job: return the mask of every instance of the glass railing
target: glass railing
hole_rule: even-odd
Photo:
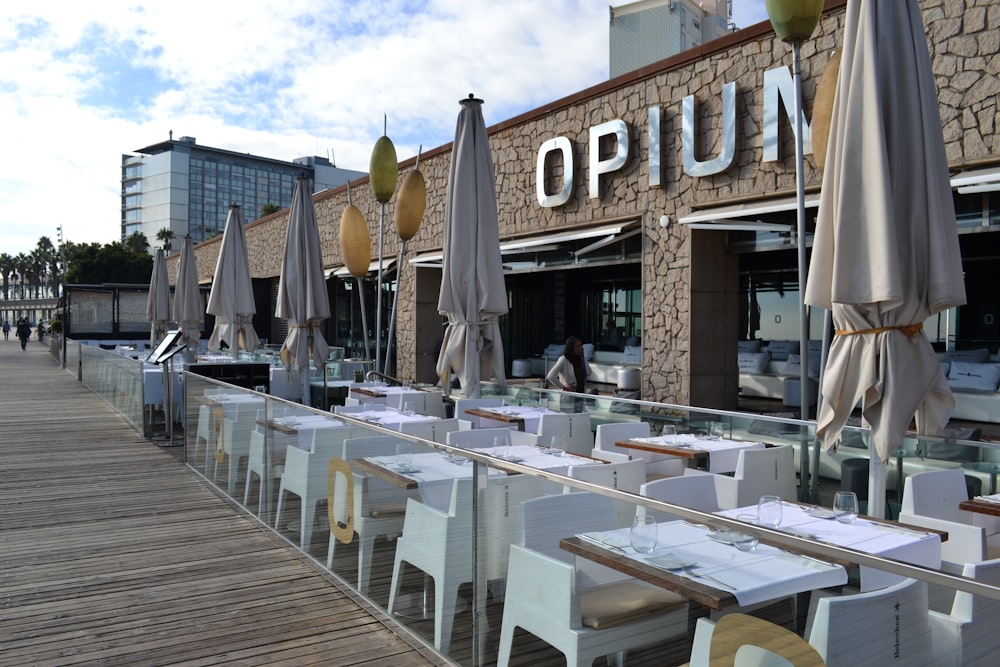
[[[84,385],[99,395],[128,421],[139,433],[144,433],[144,418],[146,402],[144,398],[145,381],[143,360],[138,359],[96,346],[81,344],[69,340],[67,348],[75,346],[78,354],[79,376]]]
[[[800,459],[787,455],[813,445],[814,422],[517,387],[481,386],[492,413],[431,420],[447,428],[421,435],[403,423],[416,418],[370,402],[336,415],[192,374],[185,374],[184,439],[188,464],[276,534],[323,565],[417,637],[459,664],[565,664],[570,646],[595,657],[627,649],[629,665],[680,665],[702,650],[688,631],[696,619],[718,620],[731,611],[744,611],[820,644],[826,625],[865,611],[838,612],[837,601],[861,600],[874,611],[882,599],[913,601],[900,614],[873,618],[865,626],[886,631],[857,634],[852,646],[862,645],[872,657],[897,650],[897,657],[954,655],[954,642],[929,629],[960,623],[953,611],[996,604],[1000,589],[962,574],[962,563],[948,561],[965,535],[860,516],[850,523],[831,518],[833,492],[841,487],[824,475],[815,503],[799,503],[795,479]],[[758,489],[747,500],[734,459],[719,449],[726,443],[775,453],[786,479],[765,488],[783,497],[778,525],[770,528],[741,514],[757,515]],[[995,455],[990,443],[913,437],[914,456],[903,457],[903,476],[925,469],[960,467],[962,462],[930,457],[952,446],[981,462]],[[544,434],[543,416],[562,411],[585,415],[587,439],[552,439]],[[847,428],[838,457],[865,459],[868,430]],[[647,459],[629,443],[691,451]],[[595,444],[613,423],[637,426]],[[841,473],[836,458],[821,459],[820,472]],[[632,529],[636,516],[649,516],[651,524]],[[985,639],[974,650],[998,648]],[[711,625],[699,620],[699,634]]]

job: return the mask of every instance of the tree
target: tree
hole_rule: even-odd
[[[173,231],[165,227],[159,230],[156,235],[157,240],[161,242],[162,249],[163,248],[165,252],[171,250],[172,244],[172,240],[175,235]]]
[[[139,253],[147,253],[148,255],[150,245],[146,236],[142,232],[136,231],[131,234],[125,241],[125,245],[134,252]]]
[[[66,282],[74,284],[100,284],[107,283],[148,284],[152,271],[153,259],[145,248],[139,251],[117,242],[102,246],[97,243],[75,246],[67,250],[68,269],[66,273]]]
[[[276,211],[282,210],[280,206],[272,202],[267,202],[261,206],[260,217],[264,217],[272,214],[278,212]]]
[[[2,274],[3,292],[4,300],[8,300],[11,297],[9,291],[11,276],[15,269],[15,258],[6,253],[2,253],[0,256],[0,274]]]

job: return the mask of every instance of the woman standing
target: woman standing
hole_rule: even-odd
[[[565,344],[563,353],[546,375],[546,379],[549,384],[565,391],[570,391],[580,393],[586,393],[586,366],[584,358],[582,341],[577,336],[570,336]]]

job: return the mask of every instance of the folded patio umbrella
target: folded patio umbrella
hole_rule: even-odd
[[[252,319],[256,311],[245,236],[244,221],[239,205],[233,204],[230,209],[222,240],[211,290],[208,299],[207,311],[216,317],[215,325],[208,344],[210,349],[218,349],[224,341],[235,359],[238,355],[239,350],[253,351],[257,346],[259,339],[253,327]]]

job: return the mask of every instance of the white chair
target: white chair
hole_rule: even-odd
[[[640,488],[639,495],[704,512],[715,512],[720,510],[715,481],[710,475],[689,475],[687,476],[663,478],[644,483]],[[675,520],[676,516],[656,512],[659,521]]]
[[[467,420],[472,422],[475,428],[481,428],[480,417],[473,415],[469,415],[466,411],[470,409],[485,407],[501,407],[504,399],[498,398],[458,399],[455,400],[454,417]]]
[[[607,487],[632,493],[639,494],[640,488],[645,483],[645,462],[640,459],[626,462],[597,465],[570,466],[566,473],[568,477],[603,485]],[[636,512],[636,506],[633,502],[615,501],[616,510],[619,527],[630,527]],[[569,493],[577,490],[572,487],[567,486],[564,491]]]
[[[274,526],[280,530],[286,495],[290,493],[298,496],[301,500],[300,523],[300,547],[307,552],[310,546],[317,504],[328,498],[328,479],[330,459],[341,455],[344,440],[355,435],[355,430],[350,428],[314,429],[311,452],[295,447],[289,447],[286,452],[285,466],[280,482]]]
[[[333,410],[334,414],[351,414],[382,411],[386,409],[386,405],[377,403],[363,403],[357,402],[353,404],[349,404],[333,406]]]
[[[588,456],[594,447],[594,435],[591,429],[591,422],[589,413],[569,413],[547,412],[541,415],[535,442],[541,444],[549,444],[553,435],[565,435],[567,440],[566,451],[577,454]]]
[[[609,463],[616,463],[627,462],[633,459],[628,455],[606,450],[599,449],[595,447],[591,452],[590,456],[596,459],[605,461]]]
[[[230,496],[234,495],[242,462],[250,456],[250,436],[254,421],[246,418],[246,410],[237,411],[237,420],[223,418],[221,431],[215,449],[215,458],[213,470],[213,482],[217,481],[220,468],[225,464],[227,475],[226,480],[227,492]]]
[[[811,601],[805,636],[825,661],[828,667],[856,667],[860,665],[882,665],[895,664],[915,667],[932,664],[930,628],[926,584],[918,580],[906,579],[889,587],[874,591],[850,595],[828,596],[815,592]]]
[[[447,432],[445,444],[468,449],[493,449],[495,437],[503,437],[513,440],[512,435],[517,432],[507,428],[499,428],[487,428],[483,429],[475,428],[467,430],[458,430]]]
[[[351,462],[364,457],[394,455],[399,439],[389,436],[347,438],[343,443],[341,456],[330,458],[328,481],[328,517],[331,528],[326,561],[327,568],[332,570],[336,544],[350,544],[357,536],[358,546],[358,562],[357,591],[363,595],[367,594],[370,578],[372,556],[376,539],[382,536],[392,539],[402,532],[407,499],[415,497],[415,492],[406,490],[353,468]]]
[[[1000,544],[1000,518],[966,511],[959,508],[959,503],[969,499],[964,473],[961,469],[945,469],[916,473],[905,477],[901,511],[911,515],[917,515],[947,520],[962,524],[979,526],[985,529],[988,548]]]
[[[686,467],[685,461],[677,457],[634,449],[627,449],[619,447],[614,443],[638,438],[646,438],[651,436],[649,423],[641,421],[602,424],[598,425],[595,434],[595,448],[602,450],[625,454],[634,459],[645,459],[647,480],[683,475]]]
[[[777,495],[785,500],[793,501],[797,499],[796,479],[792,446],[786,445],[766,448],[741,450],[733,477],[690,469],[685,469],[685,475],[710,475],[715,480],[719,509],[733,509],[756,504],[762,495]]]
[[[413,408],[416,413],[443,418],[447,417],[440,392],[414,390],[389,394],[386,398],[386,405],[401,411],[407,403],[413,404]]]
[[[408,499],[402,536],[397,543],[388,608],[390,615],[395,611],[399,596],[404,563],[423,571],[434,582],[434,648],[443,653],[449,651],[459,586],[473,580],[472,532],[474,521],[472,510],[472,479],[454,479],[450,504],[446,512],[412,499]],[[482,553],[489,557],[487,579],[497,579],[507,576],[506,555],[514,535],[518,508],[523,500],[537,494],[537,479],[530,476],[492,477],[487,482],[486,513],[486,525],[491,526]]]
[[[657,643],[676,635],[683,635],[687,630],[688,601],[678,595],[633,579],[625,579],[581,590],[574,564],[513,544],[510,548],[509,570],[497,665],[503,667],[509,664],[515,629],[521,627],[566,655],[566,664],[572,667],[589,667],[597,657],[605,656],[620,665],[627,649]]]
[[[258,481],[258,504],[257,515],[262,516],[265,497],[264,492],[265,485],[264,480],[265,474],[270,473],[270,480],[275,481],[281,478],[284,467],[284,459],[272,461],[269,469],[265,471],[265,451],[266,441],[265,434],[260,427],[251,430],[247,472],[244,493],[244,507],[248,505],[255,475]]]
[[[446,444],[448,433],[461,430],[460,420],[453,418],[448,419],[443,419],[423,421],[401,422],[399,428],[400,432],[406,434],[415,436],[423,439]],[[466,423],[471,427],[470,423]]]
[[[995,624],[1000,607],[1000,601],[957,590],[950,613],[930,612],[931,642],[934,653],[933,663],[936,667],[952,665],[956,667],[991,667],[997,664],[997,655],[1000,650],[1000,635]],[[961,575],[996,586],[1000,584],[1000,559],[976,563],[967,563]]]

